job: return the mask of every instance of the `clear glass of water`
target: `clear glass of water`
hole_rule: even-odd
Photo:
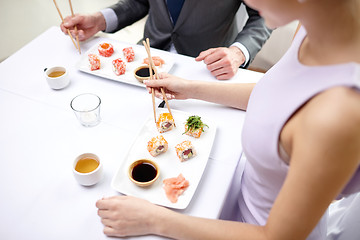
[[[100,110],[101,100],[97,95],[90,93],[85,93],[77,96],[73,98],[70,104],[70,105],[74,112],[77,118],[82,125],[86,127],[90,127],[95,126],[99,124],[101,120],[100,115]]]

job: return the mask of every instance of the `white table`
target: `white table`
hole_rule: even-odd
[[[97,214],[95,202],[104,196],[119,195],[110,185],[111,180],[130,147],[135,135],[152,111],[151,97],[144,88],[97,77],[78,71],[75,65],[80,57],[69,38],[62,33],[58,27],[52,27],[0,64],[0,163],[1,168],[0,181],[0,239],[108,239],[102,232],[103,227]],[[212,151],[202,179],[190,204],[186,209],[178,211],[188,215],[211,218],[217,218],[220,214],[233,173],[242,151],[240,136],[245,113],[241,111],[223,106],[196,100],[170,101],[171,108],[192,113],[212,119],[218,124],[216,136]],[[104,179],[99,183],[91,187],[83,187],[76,183],[71,171],[72,163],[75,157],[84,152],[92,152],[100,157],[104,165]],[[72,97],[85,92],[91,92],[100,96],[102,100],[101,113],[102,121],[97,127],[85,128],[79,124],[69,105]],[[170,73],[186,78],[210,81],[218,81],[210,75],[203,63],[198,63],[192,58],[165,52],[174,56],[175,64]],[[60,90],[53,90],[48,87],[43,75],[43,69],[54,64],[64,65],[70,70],[71,83],[67,88]],[[262,74],[241,69],[234,78],[227,82],[256,82]],[[81,45],[83,52],[104,39],[95,38]],[[161,239],[155,236],[145,236],[136,239]]]

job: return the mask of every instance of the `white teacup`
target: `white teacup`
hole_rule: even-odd
[[[90,153],[85,153],[83,154],[82,154],[76,158],[73,164],[73,172],[74,176],[78,183],[85,186],[89,186],[93,185],[97,183],[102,179],[103,173],[103,168],[99,158],[97,155]]]
[[[70,81],[70,79],[68,75],[68,72],[66,68],[61,66],[57,66],[53,67],[47,68],[44,69],[45,75],[45,77],[49,86],[53,89],[60,89],[64,88],[69,85]]]

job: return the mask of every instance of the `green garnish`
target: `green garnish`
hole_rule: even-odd
[[[194,131],[198,129],[202,129],[200,130],[204,131],[204,127],[207,127],[208,129],[208,125],[204,124],[201,120],[201,117],[197,116],[193,115],[195,116],[190,116],[187,120],[185,124],[187,126],[187,130],[182,134],[184,134],[190,131]]]

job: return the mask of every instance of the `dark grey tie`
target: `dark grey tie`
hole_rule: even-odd
[[[167,6],[173,22],[173,25],[175,25],[181,10],[185,0],[167,0]],[[162,101],[159,105],[158,107],[160,108],[164,108],[165,102],[166,101]]]
[[[179,16],[181,10],[184,3],[184,0],[167,0],[167,6],[173,22],[173,25],[175,25]]]

